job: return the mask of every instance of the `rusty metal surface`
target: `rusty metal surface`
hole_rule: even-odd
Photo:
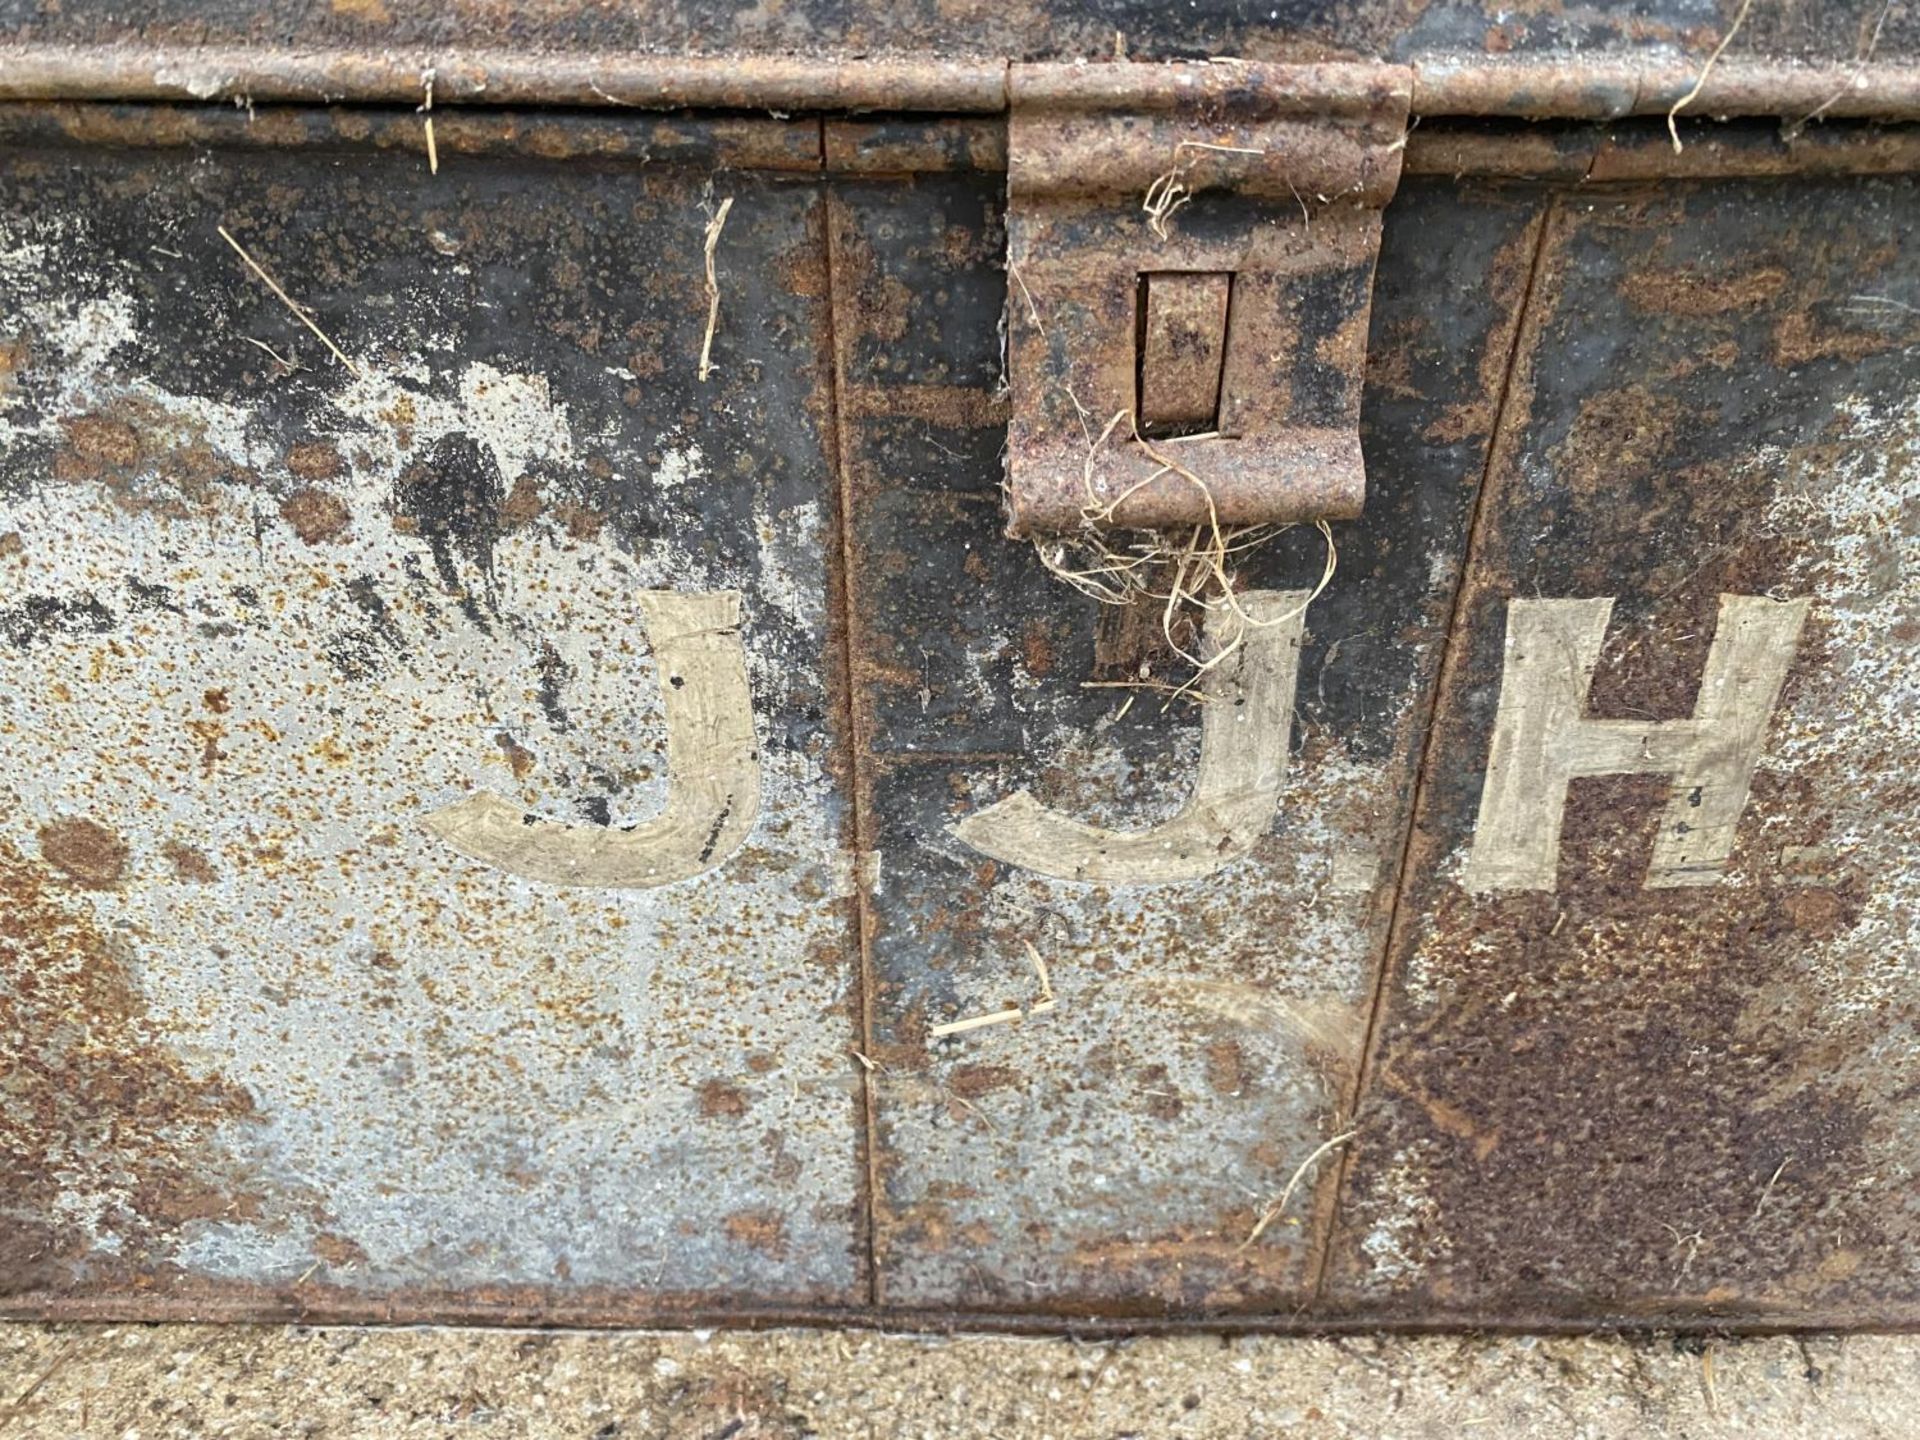
[[[680,117],[454,110],[436,114],[437,146],[448,155],[525,155],[543,159],[614,158],[720,168],[887,175],[953,171],[1001,172],[1007,167],[1004,117],[793,120],[717,116],[689,125]],[[1420,124],[1407,134],[1403,167],[1405,175],[1583,181],[1778,175],[1911,173],[1920,169],[1920,126],[1826,123],[1790,135],[1770,122],[1709,122],[1681,119],[1682,150],[1675,154],[1663,121],[1634,121],[1604,126],[1440,119]],[[369,146],[426,155],[419,108],[251,106],[16,102],[0,105],[0,135],[10,140],[159,148],[195,145],[272,148],[318,145]]]
[[[779,124],[766,118],[706,117],[691,126],[680,117],[454,110],[436,114],[437,144],[444,154],[614,159],[722,168],[886,175],[955,171],[1001,172],[1007,165],[1004,117],[793,120]],[[1415,126],[1405,138],[1405,175],[1574,181],[1836,174],[1894,174],[1920,171],[1920,126],[1825,123],[1790,134],[1770,122],[1709,122],[1681,119],[1682,151],[1674,152],[1663,121],[1632,121],[1603,126],[1438,119]],[[159,148],[194,145],[272,148],[318,145],[367,146],[426,155],[419,108],[251,106],[16,102],[0,105],[0,136],[10,140]]]
[[[1108,529],[1275,523],[1354,518],[1361,510],[1366,484],[1357,428],[1379,214],[1371,209],[1328,206],[1311,219],[1247,198],[1203,194],[1181,210],[1167,239],[1155,237],[1135,200],[1122,206],[1069,202],[1017,205],[1009,229],[1009,262],[1019,283],[1009,318],[1008,530],[1015,536]],[[1232,272],[1235,290],[1220,386],[1218,433],[1163,447],[1136,438],[1138,276],[1159,271]]]
[[[1313,1173],[1255,1245],[1244,1244],[1258,1217],[1333,1128],[1351,1087],[1424,709],[1526,274],[1534,201],[1419,187],[1403,195],[1404,240],[1389,235],[1380,270],[1366,443],[1382,482],[1364,520],[1337,528],[1342,570],[1307,624],[1285,789],[1273,827],[1248,856],[1196,881],[1136,888],[1052,878],[977,854],[951,829],[1022,787],[1073,817],[1129,829],[1164,819],[1193,785],[1199,710],[1150,691],[1085,687],[1180,674],[1150,614],[1097,607],[999,536],[1000,369],[997,186],[974,176],[839,188],[834,223],[836,315],[845,421],[841,451],[850,489],[853,684],[865,767],[861,829],[869,855],[879,1297],[884,1306],[1010,1313],[1173,1315],[1287,1314],[1310,1294],[1332,1171]],[[1306,587],[1323,564],[1318,535],[1297,529],[1245,571],[1249,586]],[[1026,943],[1043,956],[1058,1004],[1016,1023],[936,1038],[935,1025],[1040,999]],[[1436,286],[1458,295],[1444,311],[1430,304]]]
[[[1009,313],[1008,527],[1010,535],[1351,518],[1359,513],[1366,485],[1357,430],[1379,212],[1398,180],[1406,116],[1406,71],[1392,67],[1144,67],[1130,91],[1113,92],[1092,67],[1015,67],[1008,144],[1008,266],[1018,292]],[[1218,380],[1217,425],[1167,450],[1140,437],[1156,417],[1140,413],[1141,356],[1143,276],[1173,273],[1231,275],[1233,297]]]
[[[989,112],[1005,108],[1005,63],[997,60],[949,60],[924,56],[892,60],[745,54],[723,57],[618,53],[559,54],[521,47],[492,48],[468,43],[416,53],[379,49],[188,44],[183,50],[139,47],[0,46],[0,99],[55,99],[422,103],[429,78],[439,105],[559,105],[667,110],[698,107],[783,110]]]
[[[524,50],[437,46],[416,55],[358,48],[7,45],[0,39],[0,99],[393,104],[423,99],[429,74],[442,106],[541,105],[668,110],[694,107],[865,112],[995,113],[1008,106],[1007,59],[945,59],[932,55],[838,59],[825,55],[656,56],[602,51],[579,57]],[[1416,115],[1583,119],[1669,114],[1683,99],[1689,116],[1774,116],[1796,124],[1824,118],[1920,119],[1920,85],[1911,62],[1869,58],[1893,47],[1863,45],[1858,58],[1810,64],[1731,56],[1706,69],[1707,51],[1652,60],[1589,55],[1494,60],[1416,55],[1406,66]],[[1127,92],[1137,84],[1138,65],[1075,65],[1098,78],[1087,86]],[[1321,58],[1284,50],[1261,59],[1294,63]],[[1237,55],[1209,67],[1231,75]]]
[[[409,1314],[845,1303],[863,1296],[854,922],[828,590],[839,526],[822,436],[830,419],[823,205],[818,182],[617,160],[497,161],[448,148],[434,177],[416,154],[88,149],[15,143],[0,152],[0,1030],[0,1295],[5,1307]],[[751,693],[759,822],[703,880],[650,889],[547,886],[461,856],[427,829],[434,811],[486,790],[573,842],[625,856],[686,776],[661,719],[668,680],[701,703],[698,665],[734,655]],[[701,636],[649,632],[652,587],[740,594],[741,622]],[[694,378],[706,322],[702,237],[718,199],[734,201],[714,254],[724,296],[709,383]],[[352,374],[242,265],[215,228],[225,225],[354,361]],[[691,657],[686,677],[656,673],[668,653]]]
[[[1900,7],[1868,0],[1789,0],[1756,8],[1726,0],[1661,0],[1656,5],[1560,4],[1516,9],[1475,0],[1424,0],[1411,6],[1367,0],[1315,0],[1265,12],[1223,0],[1174,7],[1137,3],[1094,10],[1073,0],[1028,0],[955,10],[951,0],[802,0],[772,12],[684,0],[644,0],[615,8],[536,3],[505,12],[472,0],[450,7],[413,0],[304,0],[152,0],[139,6],[9,0],[0,5],[0,98],[413,102],[432,77],[442,103],[982,112],[1006,108],[1008,64],[1068,62],[1067,89],[1130,89],[1143,83],[1139,65],[1094,62],[1203,61],[1230,77],[1232,61],[1316,64],[1389,61],[1409,68],[1417,113],[1582,118],[1664,113],[1682,101],[1692,114],[1920,118],[1920,88],[1910,59],[1920,51],[1920,25]]]
[[[1920,127],[1826,123],[1796,132],[1769,122],[1678,122],[1682,148],[1676,152],[1663,122],[1633,121],[1602,125],[1542,125],[1528,122],[1436,121],[1422,124],[1408,135],[1404,167],[1406,175],[1525,179],[1583,183],[1777,176],[1900,174],[1920,172]]]
[[[707,169],[818,171],[821,165],[821,123],[817,120],[778,121],[765,117],[670,117],[469,110],[435,112],[436,149],[442,158],[520,156],[543,160],[606,160]],[[226,106],[20,102],[0,105],[0,139],[11,143],[164,149],[192,146],[271,150],[333,147],[357,155],[369,150],[413,152],[424,166],[428,153],[423,115],[417,106],[402,108]]]
[[[1511,116],[1538,119],[1665,115],[1684,103],[1682,113],[1700,117],[1775,115],[1785,119],[1872,117],[1912,119],[1920,114],[1920,80],[1911,61],[1885,58],[1886,53],[1863,42],[1852,62],[1815,66],[1769,56],[1764,50],[1734,51],[1706,70],[1707,54],[1637,56],[1630,58],[1574,52],[1552,60],[1430,59],[1414,66],[1414,110],[1421,115]]]
[[[775,8],[670,0],[635,0],[615,7],[546,0],[507,8],[479,0],[146,0],[137,6],[105,0],[5,0],[0,5],[0,36],[17,45],[172,46],[180,59],[208,46],[386,50],[403,62],[469,48],[562,58],[601,57],[610,67],[629,53],[651,58],[929,55],[1023,59],[1192,58],[1226,54],[1268,59],[1561,56],[1596,64],[1613,57],[1702,58],[1729,32],[1742,8],[1733,0],[1655,0],[1630,6],[1598,0],[1517,7],[1486,0],[1308,0],[1267,8],[1220,0],[1171,7],[1149,0],[1089,6],[1082,0],[1015,0],[957,6],[953,0],[801,0]],[[1852,63],[1870,44],[1875,57],[1892,61],[1920,52],[1920,17],[1876,0],[1783,0],[1751,7],[1725,57],[1731,63],[1755,56],[1795,62]]]
[[[1920,557],[1912,375],[1920,269],[1910,245],[1920,197],[1912,180],[1698,183],[1604,191],[1557,202],[1447,664],[1326,1297],[1332,1309],[1430,1320],[1913,1323],[1920,1318],[1920,1147],[1913,1124],[1920,995],[1910,961],[1920,800],[1913,766]],[[1554,877],[1490,885],[1486,789],[1495,723],[1586,665],[1516,679],[1530,645],[1515,627],[1599,596],[1613,600],[1584,707],[1600,728],[1680,742],[1707,779],[1688,791],[1670,778],[1676,762],[1624,756],[1568,788]],[[1701,677],[1735,625],[1729,604],[1774,627],[1785,687],[1777,699],[1748,672],[1712,687]],[[1731,853],[1699,874],[1661,872],[1663,852],[1717,842]],[[1744,805],[1699,834],[1688,816],[1721,813],[1742,755],[1755,757]],[[1751,742],[1727,718],[1687,721],[1743,702]]]
[[[1764,133],[1629,125],[1432,149],[1386,210],[1358,434],[1374,484],[1364,516],[1335,526],[1340,570],[1301,621],[1284,765],[1258,833],[1157,882],[1064,875],[1059,857],[984,849],[978,818],[1013,798],[1118,835],[1175,826],[1207,765],[1209,715],[1263,693],[1242,662],[1204,704],[1155,689],[1187,677],[1152,612],[1096,606],[1002,536],[1004,149],[998,123],[446,114],[429,176],[418,113],[0,106],[0,909],[0,1309],[15,1313],[613,1321],[714,1315],[1245,1324],[1914,1323],[1914,989],[1903,968],[1916,811],[1910,778],[1913,504],[1911,180],[1807,178],[1823,167],[1899,171],[1912,151],[1905,132]],[[1694,712],[1727,594],[1811,603],[1721,885],[1646,888],[1669,782],[1659,773],[1574,780],[1553,892],[1463,888],[1501,698],[1509,600],[1616,597],[1590,696],[1603,725],[1648,727]],[[759,807],[749,835],[692,880],[636,890],[629,858],[686,771],[665,725],[731,654],[733,589]],[[612,889],[551,885],[465,858],[427,820],[484,790],[565,833]],[[1322,571],[1318,535],[1298,528],[1238,566],[1245,591],[1305,593]],[[698,382],[708,218],[725,198],[713,381]],[[226,224],[352,358],[350,375],[226,247]],[[706,592],[719,620],[668,633],[655,588]],[[1177,215],[1173,253],[1242,202],[1203,196]],[[729,846],[743,825],[732,788],[706,837]],[[1459,183],[1475,164],[1561,187]],[[935,1027],[1012,1007],[1020,1019],[938,1036]],[[1508,420],[1471,524],[1502,400]]]
[[[1412,73],[1405,66],[1352,64],[1286,65],[1236,64],[1149,65],[1015,65],[1007,76],[1011,114],[1009,193],[1016,199],[1138,196],[1171,169],[1195,192],[1216,188],[1275,198],[1324,197],[1377,208],[1391,196],[1398,179]]]
[[[1142,279],[1138,406],[1142,427],[1179,427],[1190,431],[1213,428],[1218,412],[1232,281],[1231,274],[1150,273]]]
[[[661,55],[595,47],[580,56],[528,48],[435,44],[413,53],[388,47],[185,44],[9,44],[0,36],[0,99],[392,104],[423,100],[430,79],[441,106],[553,105],[671,110],[696,107],[841,112],[997,113],[1020,86],[1008,66],[1057,58],[1009,49],[972,51],[973,58],[950,58],[915,46],[915,54],[839,56],[832,45],[808,47],[805,54]],[[1709,61],[1715,47],[1630,53],[1569,51],[1495,59],[1411,50],[1349,52],[1347,60],[1329,63],[1319,51],[1216,48],[1174,68],[1216,93],[1233,93],[1249,65],[1309,63],[1332,78],[1375,70],[1356,58],[1399,61],[1417,115],[1587,119],[1684,113],[1694,117],[1772,116],[1797,126],[1821,119],[1920,119],[1920,78],[1884,39],[1885,26],[1864,36],[1854,56],[1805,61],[1762,49]],[[1055,69],[1071,77],[1055,93],[1112,100],[1160,86],[1151,66],[1104,50]]]
[[[994,117],[930,119],[830,119],[824,122],[822,162],[830,174],[910,174],[951,171],[1004,172],[1007,163],[1004,121]]]
[[[1920,170],[1920,126],[1826,124],[1797,132],[1761,122],[1681,126],[1683,148],[1676,153],[1660,124],[1611,125],[1594,151],[1586,178],[1594,182],[1840,175],[1910,174]]]

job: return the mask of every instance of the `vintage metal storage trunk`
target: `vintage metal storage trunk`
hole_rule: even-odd
[[[0,0],[0,1311],[17,1316],[1068,1324],[1872,1326],[1920,1321],[1920,773],[1920,69],[1920,19],[1884,0],[1649,0],[1649,4],[1291,3],[487,3]]]

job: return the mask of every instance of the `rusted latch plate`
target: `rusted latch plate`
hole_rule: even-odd
[[[1014,536],[1098,527],[1149,528],[1350,518],[1360,513],[1365,487],[1357,424],[1381,208],[1397,187],[1411,88],[1406,68],[1372,64],[1281,65],[1210,63],[1166,65],[1016,66],[1012,72],[1009,159],[1010,356],[1009,529]]]

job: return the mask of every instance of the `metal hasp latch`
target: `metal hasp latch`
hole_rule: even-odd
[[[1020,536],[1098,527],[1163,528],[1209,523],[1239,525],[1351,518],[1361,511],[1366,486],[1357,428],[1382,208],[1398,185],[1411,88],[1406,68],[1367,64],[1281,65],[1218,62],[1162,65],[1037,65],[1012,68],[1009,144],[1009,534]]]

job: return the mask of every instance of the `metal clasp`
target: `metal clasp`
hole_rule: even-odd
[[[1407,68],[1368,64],[1284,65],[1217,62],[1167,65],[1031,65],[1012,68],[1009,143],[1009,534],[1030,535],[1093,527],[1163,528],[1216,522],[1235,525],[1349,518],[1360,513],[1366,487],[1357,428],[1381,209],[1397,187],[1411,90]]]

